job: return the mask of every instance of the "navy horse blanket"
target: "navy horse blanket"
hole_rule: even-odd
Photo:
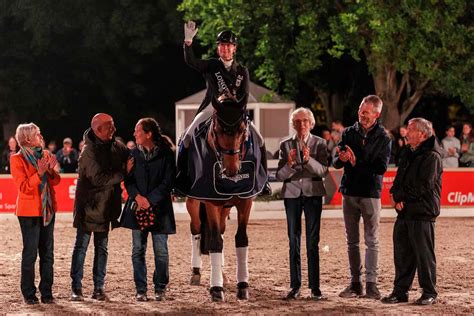
[[[267,179],[267,175],[261,163],[262,156],[260,148],[259,137],[254,129],[252,124],[249,124],[249,131],[246,139],[243,144],[245,148],[245,154],[241,160],[241,169],[234,177],[228,177],[221,172],[221,164],[215,151],[207,142],[207,137],[212,120],[210,119],[200,125],[192,137],[189,149],[188,163],[189,191],[184,193],[189,197],[197,199],[214,200],[228,200],[233,197],[246,198],[250,198],[259,194],[262,190]]]

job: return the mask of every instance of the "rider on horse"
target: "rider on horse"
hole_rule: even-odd
[[[237,37],[230,31],[224,31],[218,34],[217,39],[217,51],[219,58],[213,58],[206,60],[196,59],[192,49],[192,41],[198,30],[194,22],[190,21],[184,25],[185,36],[184,47],[184,54],[186,63],[201,73],[206,80],[207,90],[205,98],[199,108],[193,121],[182,136],[178,156],[178,172],[176,184],[177,192],[188,196],[190,186],[188,172],[188,151],[192,136],[200,124],[210,118],[214,111],[212,106],[208,106],[213,98],[221,97],[221,101],[225,98],[237,100],[242,100],[246,105],[249,92],[249,78],[248,69],[235,61],[234,57],[237,47]],[[198,200],[191,198],[187,198],[186,202],[186,206],[191,218],[192,250],[192,258],[193,276],[190,283],[199,284],[199,279],[201,262],[200,253],[200,238],[201,222],[199,214],[200,204]],[[262,144],[260,150],[264,155],[266,151],[261,135],[257,132]],[[267,183],[262,193],[265,194],[271,194],[271,188]],[[267,170],[266,163],[266,159],[262,159],[262,167]],[[193,280],[194,275],[198,279]]]

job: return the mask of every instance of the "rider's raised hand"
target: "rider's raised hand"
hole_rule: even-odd
[[[192,43],[194,37],[198,31],[198,28],[196,28],[196,23],[193,21],[188,21],[188,22],[184,24],[184,33],[185,37],[184,41],[188,44]]]

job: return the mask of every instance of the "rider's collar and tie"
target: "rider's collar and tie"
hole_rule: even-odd
[[[232,65],[233,61],[233,59],[228,61],[226,61],[221,58],[219,58],[223,64],[226,70],[229,71]]]

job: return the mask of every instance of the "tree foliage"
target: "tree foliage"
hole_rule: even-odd
[[[391,129],[398,127],[407,118],[422,95],[429,91],[435,91],[444,95],[459,96],[468,105],[474,105],[472,76],[474,63],[472,48],[474,34],[472,24],[472,2],[465,0],[437,1],[404,0],[399,2],[390,2],[374,0],[362,1],[335,1],[259,0],[250,2],[238,1],[212,0],[204,2],[193,0],[184,0],[179,9],[185,10],[185,19],[196,19],[201,22],[200,39],[206,44],[212,43],[217,30],[228,27],[241,34],[240,52],[255,75],[273,89],[294,96],[302,80],[311,86],[322,100],[331,91],[349,91],[348,87],[333,87],[327,83],[335,83],[333,71],[323,71],[327,63],[333,63],[332,58],[343,58],[348,55],[356,62],[366,63],[373,78],[375,92],[383,98],[385,105],[384,124]],[[328,109],[329,114],[335,113],[334,109]]]
[[[150,65],[159,61],[167,44],[179,41],[177,36],[181,18],[176,9],[176,1],[168,0],[151,1],[113,0],[96,1],[88,0],[64,0],[60,1],[46,0],[0,0],[0,95],[0,107],[5,122],[15,113],[20,120],[35,120],[39,121],[43,118],[52,121],[64,118],[72,120],[82,119],[89,120],[89,113],[100,111],[111,111],[124,119],[131,110],[143,103],[154,102],[148,97],[154,87],[150,87],[148,69]]]

